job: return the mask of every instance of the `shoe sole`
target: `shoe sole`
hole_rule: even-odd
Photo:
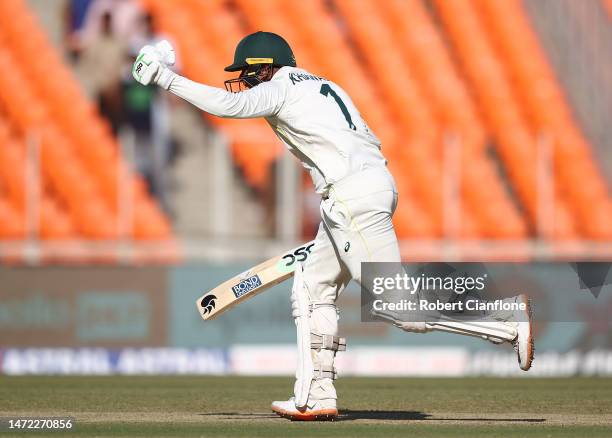
[[[521,301],[525,303],[528,316],[529,320],[529,336],[527,342],[527,362],[524,368],[520,363],[520,356],[519,359],[519,365],[522,370],[527,371],[531,368],[534,357],[535,349],[533,335],[532,310],[531,304],[531,300],[526,294],[521,294],[520,297]]]
[[[286,418],[292,421],[334,421],[338,416],[338,409],[326,409],[296,414],[285,410],[272,408],[272,411],[281,417]]]

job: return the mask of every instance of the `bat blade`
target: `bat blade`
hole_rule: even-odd
[[[205,320],[212,320],[241,302],[251,298],[279,283],[293,276],[296,263],[305,261],[310,255],[314,241],[307,243],[268,260],[228,280],[201,296],[196,302],[196,306],[201,317]]]

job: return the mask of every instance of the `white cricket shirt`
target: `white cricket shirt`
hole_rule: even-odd
[[[310,173],[318,193],[325,193],[329,186],[349,175],[356,173],[368,167],[385,166],[386,161],[381,152],[379,139],[373,134],[345,91],[335,83],[301,69],[292,67],[281,67],[270,81],[264,82],[248,90],[237,93],[231,93],[219,88],[196,83],[178,75],[172,80],[169,90],[202,110],[214,115],[229,118],[249,118],[264,117],[281,140]]]

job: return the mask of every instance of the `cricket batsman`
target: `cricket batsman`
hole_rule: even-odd
[[[338,416],[334,361],[336,352],[345,349],[346,341],[338,336],[337,298],[351,280],[361,281],[360,262],[400,262],[400,254],[392,219],[398,200],[396,185],[381,151],[380,141],[370,129],[348,95],[338,84],[297,67],[292,49],[281,36],[267,32],[256,32],[245,37],[237,44],[233,63],[224,69],[229,72],[239,72],[239,77],[225,82],[226,90],[194,82],[173,72],[168,67],[174,64],[174,52],[170,44],[164,41],[153,46],[147,45],[140,51],[132,70],[134,78],[143,85],[156,84],[212,115],[227,118],[265,118],[278,137],[310,173],[317,193],[321,196],[320,210],[321,221],[310,257],[296,268],[291,295],[292,313],[297,328],[298,362],[293,396],[289,400],[272,402],[272,410],[281,416],[294,420],[330,420]],[[438,330],[483,338],[495,343],[510,342],[516,348],[520,367],[525,370],[530,368],[533,357],[531,322],[528,310],[521,314],[512,313],[494,323],[475,323],[445,319],[432,322],[416,322],[400,314],[384,313],[380,315],[406,331],[423,332]],[[526,296],[521,295],[512,299],[528,304]]]

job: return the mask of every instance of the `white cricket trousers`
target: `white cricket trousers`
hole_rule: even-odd
[[[320,210],[322,219],[311,255],[304,264],[303,278],[310,295],[311,302],[333,303],[351,280],[361,281],[361,262],[400,262],[400,257],[397,239],[392,222],[392,217],[397,204],[397,190],[392,176],[385,166],[368,168],[345,178],[331,187],[321,203]]]
[[[361,281],[361,263],[370,261],[375,262],[400,262],[400,256],[397,240],[391,219],[397,204],[397,191],[393,178],[385,166],[371,167],[345,178],[332,186],[322,200],[320,209],[322,219],[310,257],[303,264],[302,282],[312,309],[309,316],[310,333],[315,333],[338,336],[338,317],[335,301],[351,280]],[[311,350],[312,362],[320,365],[334,370],[334,377],[329,377],[312,379],[308,395],[309,404],[319,400],[336,400],[337,396],[333,381],[335,374],[334,362],[336,351],[321,349]],[[300,380],[295,384],[298,388]]]

